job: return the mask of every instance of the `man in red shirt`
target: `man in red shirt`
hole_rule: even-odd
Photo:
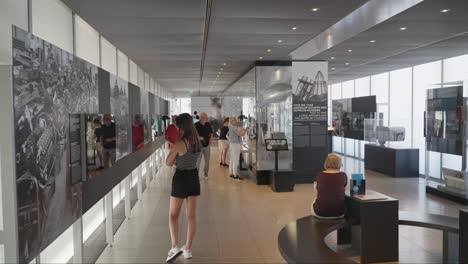
[[[171,123],[167,128],[165,133],[165,137],[166,139],[169,143],[169,148],[172,148],[173,144],[177,141],[178,137],[178,133],[179,133],[177,128],[175,125],[177,115],[173,115],[171,119],[172,122]]]

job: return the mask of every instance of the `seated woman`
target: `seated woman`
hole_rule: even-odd
[[[318,175],[315,185],[316,191],[316,198],[312,205],[312,214],[319,218],[329,219],[340,218],[344,216],[345,210],[344,200],[345,198],[345,190],[348,180],[347,175],[343,172],[340,171],[342,165],[341,158],[334,154],[329,154],[324,165],[325,170]]]

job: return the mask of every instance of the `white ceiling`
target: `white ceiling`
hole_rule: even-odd
[[[426,0],[409,9],[367,30],[311,58],[317,60],[329,60],[329,77],[331,83],[335,83],[416,65],[460,55],[468,53],[468,0]],[[450,9],[450,12],[442,13],[442,9]],[[399,29],[406,26],[406,30]],[[375,40],[374,44],[369,42]]]
[[[62,0],[121,50],[157,79],[160,83],[174,94],[212,94],[221,92],[244,72],[255,61],[261,57],[265,60],[287,59],[289,53],[345,16],[366,2],[365,0],[213,0],[209,31],[204,33],[204,27],[207,2],[212,0]],[[208,37],[203,73],[200,75],[204,35]],[[294,25],[298,30],[291,30]],[[314,12],[312,8],[320,8]]]

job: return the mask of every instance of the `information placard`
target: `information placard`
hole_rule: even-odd
[[[288,149],[288,144],[286,139],[265,139],[266,150],[269,151],[287,151]]]

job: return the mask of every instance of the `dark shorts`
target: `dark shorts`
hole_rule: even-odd
[[[172,180],[172,187],[171,196],[178,198],[186,198],[190,196],[200,196],[200,184],[198,170],[194,169],[192,170],[176,170]]]

